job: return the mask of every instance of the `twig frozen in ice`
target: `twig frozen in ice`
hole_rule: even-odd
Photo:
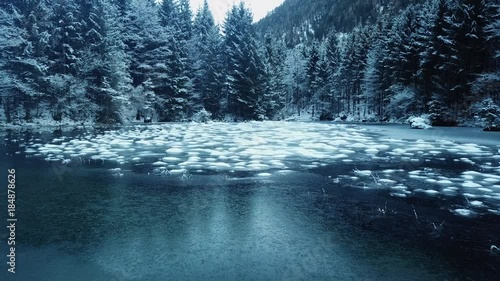
[[[387,202],[386,200],[384,207],[385,208],[378,208],[379,213],[380,213],[385,216],[387,212]]]
[[[185,181],[190,179],[191,178],[191,174],[187,171],[184,171],[181,177],[181,180]]]
[[[490,251],[492,254],[496,252],[500,252],[500,248],[495,245],[491,245],[490,247]]]
[[[433,232],[432,230],[432,235],[436,236],[437,237],[441,236],[441,235],[445,221],[442,222],[438,225],[437,226],[434,222],[430,223],[432,224]]]
[[[378,177],[377,179],[373,174],[373,173],[370,172],[370,175],[373,179],[376,185],[379,185],[378,181]]]
[[[415,217],[418,223],[418,216],[415,208],[413,204],[412,203],[413,212]]]

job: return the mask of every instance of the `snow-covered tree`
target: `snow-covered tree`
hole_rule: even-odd
[[[328,36],[325,41],[326,47],[325,61],[326,65],[326,82],[324,86],[326,87],[326,98],[325,103],[329,105],[327,110],[332,114],[332,118],[334,112],[337,113],[340,111],[338,107],[339,105],[337,91],[340,88],[338,84],[337,85],[338,80],[340,60],[340,44],[339,35],[333,31]]]
[[[476,79],[471,84],[471,92],[479,98],[484,97],[490,97],[496,104],[500,104],[500,94],[498,90],[500,87],[500,4],[496,3],[488,3],[486,10],[488,11],[487,18],[487,24],[484,30],[486,37],[486,48],[489,52],[488,58],[488,62],[486,66],[486,70],[482,73],[476,75]]]
[[[262,83],[263,66],[258,53],[257,43],[254,28],[252,24],[253,16],[250,10],[242,3],[233,7],[228,13],[224,23],[225,47],[224,51],[226,56],[226,81],[227,109],[228,113],[239,119],[248,120],[257,119],[259,112],[258,101],[262,91]]]
[[[44,80],[47,69],[47,64],[44,52],[47,45],[47,35],[44,24],[46,12],[46,7],[41,3],[29,2],[23,2],[15,3],[6,9],[2,9],[0,16],[2,17],[1,21],[3,33],[0,38],[0,46],[2,46],[2,60],[0,63],[2,75],[2,87],[4,90],[2,94],[2,100],[7,121],[10,122],[22,119],[26,121],[31,121],[39,106],[44,97]]]
[[[222,37],[220,34],[219,29],[215,24],[213,16],[209,9],[208,3],[206,0],[204,4],[197,13],[193,25],[193,36],[191,42],[191,46],[193,77],[193,93],[192,98],[195,99],[195,104],[199,104],[212,115],[213,118],[221,119],[223,116],[221,109],[221,103],[223,87],[223,80],[224,70],[222,50]],[[201,108],[196,109],[201,111]]]
[[[300,115],[306,104],[306,82],[307,76],[306,71],[307,59],[303,51],[301,46],[298,46],[288,51],[285,62],[285,75],[284,80],[287,92],[287,97],[285,103],[285,112],[288,114],[294,114],[295,112]]]
[[[269,36],[265,36],[264,43],[261,56],[264,64],[264,82],[263,92],[259,99],[260,119],[265,119],[282,118],[283,116],[281,111],[285,104],[286,91],[284,82],[285,70],[285,62],[286,56],[284,44],[280,40],[275,40]]]
[[[0,10],[0,93],[2,108],[7,122],[11,122],[19,118],[18,113],[19,95],[18,84],[20,82],[10,67],[10,61],[13,60],[18,52],[23,49],[26,43],[26,31],[15,24],[20,16],[15,9],[14,11],[8,7],[2,7]]]
[[[133,0],[130,5],[130,9],[126,11],[122,36],[125,47],[126,53],[130,60],[129,72],[132,79],[132,85],[135,89],[132,92],[132,100],[130,106],[135,107],[128,110],[134,113],[140,112],[140,116],[150,119],[161,119],[160,113],[162,112],[166,94],[163,85],[169,83],[168,69],[164,66],[170,51],[167,45],[168,37],[161,26],[158,8],[154,1],[147,1]],[[139,101],[145,102],[141,105]],[[162,77],[165,77],[162,82]]]
[[[316,108],[319,103],[321,92],[320,94],[320,89],[324,83],[322,72],[324,70],[323,67],[319,47],[317,42],[313,42],[308,53],[308,62],[306,67],[307,79],[307,86],[308,90],[306,98],[309,102],[312,107],[312,116],[314,119]]]
[[[191,37],[192,15],[190,10],[189,1],[174,2],[170,0],[162,1],[159,11],[159,19],[163,33],[165,37],[167,51],[163,60],[158,60],[154,68],[159,75],[154,76],[152,81],[155,86],[155,91],[162,101],[157,107],[160,121],[175,121],[186,120],[194,113],[193,110],[196,106],[195,101],[191,96],[192,92],[192,75],[188,44]]]

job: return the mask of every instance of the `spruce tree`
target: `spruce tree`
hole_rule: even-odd
[[[197,13],[195,19],[193,26],[193,34],[191,47],[193,75],[193,93],[192,98],[213,116],[211,117],[220,120],[223,116],[221,109],[221,102],[223,86],[223,72],[222,37],[219,32],[219,28],[215,24],[213,16],[209,9],[208,2],[205,0],[203,5]]]
[[[32,121],[34,114],[45,97],[45,92],[46,88],[44,78],[47,71],[47,61],[45,52],[47,48],[46,17],[47,11],[45,5],[39,1],[21,1],[13,3],[9,8],[2,10],[2,24],[6,32],[0,40],[4,48],[2,56],[2,66],[4,89],[8,89],[3,96],[3,101],[5,113],[8,121]],[[6,40],[13,40],[7,44]]]
[[[261,86],[263,67],[261,60],[258,54],[258,50],[251,11],[243,3],[234,7],[229,11],[224,23],[226,66],[227,73],[226,88],[228,113],[233,115],[236,119],[249,120],[257,119],[259,110],[258,101],[262,90]]]

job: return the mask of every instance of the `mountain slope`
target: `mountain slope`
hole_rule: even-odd
[[[352,28],[361,23],[370,22],[374,21],[384,14],[392,15],[412,3],[418,3],[423,1],[417,0],[315,0],[304,1],[302,0],[286,0],[283,4],[257,23],[256,26],[260,34],[269,34],[283,38],[287,45],[292,46],[309,39],[316,38],[322,38],[332,30],[340,32],[350,32]]]

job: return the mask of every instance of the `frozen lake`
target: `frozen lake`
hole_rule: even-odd
[[[5,130],[0,132],[5,141],[0,151],[7,158],[0,165],[3,174],[9,167],[17,170],[19,227],[18,272],[15,280],[215,280],[463,280],[493,280],[499,273],[500,253],[490,246],[500,245],[500,135],[471,128],[435,128],[425,131],[411,130],[406,126],[384,125],[341,125],[332,123],[248,122],[250,123],[171,124],[71,130]],[[0,252],[7,252],[7,243],[1,243]],[[0,196],[6,199],[6,191],[2,189]]]

